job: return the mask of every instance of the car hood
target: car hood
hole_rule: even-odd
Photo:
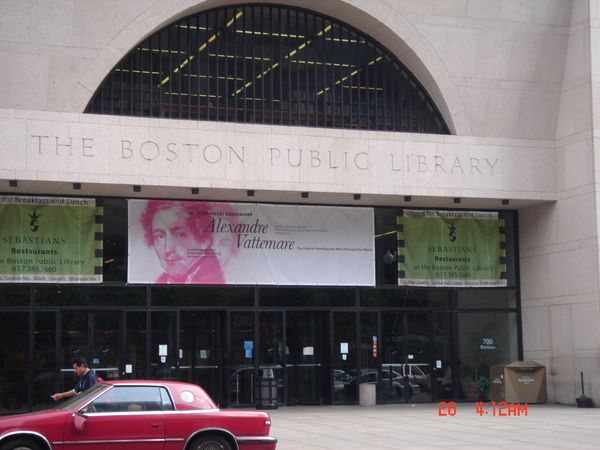
[[[2,417],[0,419],[0,435],[15,429],[32,429],[33,425],[37,428],[42,423],[44,427],[49,426],[54,426],[57,424],[63,424],[71,412],[62,410],[53,409],[36,412]]]

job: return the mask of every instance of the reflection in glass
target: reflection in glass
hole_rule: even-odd
[[[0,315],[0,362],[0,407],[8,413],[13,414],[27,411],[27,357],[29,345],[29,314],[24,312],[6,312]]]
[[[177,313],[173,311],[152,312],[151,319],[151,338],[150,355],[151,379],[168,380],[173,381],[177,380],[177,360],[178,356],[177,341],[177,336],[178,332],[177,325]]]
[[[181,314],[180,337],[181,352],[179,363],[179,380],[199,385],[219,404],[221,400],[221,361],[224,355],[221,355],[221,315],[215,311],[191,311]]]
[[[333,314],[334,326],[334,339],[332,360],[333,368],[333,401],[336,403],[349,403],[356,399],[350,392],[351,388],[346,388],[346,383],[351,380],[353,372],[356,373],[357,356],[356,333],[356,313],[352,312],[337,312]]]
[[[147,348],[146,312],[127,312],[125,337],[126,345],[124,359],[123,363],[125,372],[121,374],[121,379],[143,379],[147,377],[146,372],[146,346]]]
[[[517,329],[517,318],[516,313],[497,312],[485,312],[481,313],[466,313],[458,314],[459,359],[457,367],[461,385],[461,398],[468,400],[484,400],[489,398],[490,366],[518,360]]]
[[[228,382],[230,387],[229,392],[230,395],[229,400],[229,405],[254,405],[255,401],[254,389],[255,379],[254,359],[256,350],[254,339],[254,321],[252,312],[231,312],[230,327],[230,349],[229,353],[230,369]]]
[[[36,305],[41,306],[61,306],[92,307],[111,306],[115,307],[120,306],[145,306],[146,302],[146,291],[145,287],[130,286],[90,286],[68,285],[53,285],[51,286],[36,286],[35,291]]]
[[[327,314],[322,312],[314,311],[289,311],[286,315],[287,324],[286,337],[287,380],[288,392],[288,404],[321,404],[329,400],[329,371],[324,366],[329,358],[328,354],[329,344]]]

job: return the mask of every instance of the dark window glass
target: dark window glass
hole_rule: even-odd
[[[175,381],[178,379],[178,365],[177,336],[179,333],[177,317],[177,312],[173,311],[159,311],[151,313],[151,342],[150,347],[152,350],[150,353],[151,379]]]
[[[516,308],[517,304],[516,297],[516,291],[503,289],[462,289],[457,291],[457,307],[462,308]]]
[[[482,313],[463,313],[458,315],[458,366],[457,368],[465,400],[484,399],[489,399],[490,367],[497,364],[502,364],[519,360],[517,337],[518,322],[517,314],[500,312],[486,312]]]
[[[29,300],[30,296],[29,291],[29,285],[9,285],[0,285],[0,306],[29,306]]]
[[[450,307],[450,290],[446,289],[420,289],[362,289],[360,293],[360,303],[361,307],[383,307],[406,308],[417,308],[446,307]]]
[[[60,372],[61,376],[57,376],[57,360],[56,329],[57,325],[55,312],[37,312],[35,315],[35,328],[33,338],[34,351],[33,376],[33,382],[29,384],[33,392],[33,410],[36,411],[50,408],[56,405],[55,401],[49,397],[49,393],[62,392],[74,386],[72,373],[64,372]],[[68,381],[66,389],[63,377]]]
[[[130,370],[126,369],[125,373],[121,373],[119,379],[142,379],[147,378],[146,370],[147,364],[147,354],[146,350],[147,344],[147,316],[146,312],[127,312],[125,333],[126,345],[125,355],[126,367],[130,365]]]
[[[29,323],[29,314],[25,312],[3,312],[0,316],[0,351],[0,406],[6,414],[14,414],[27,411],[27,398],[28,380],[27,376],[28,360],[28,349],[30,344]]]
[[[261,288],[259,292],[259,298],[260,306],[283,307],[351,307],[355,306],[356,300],[355,301],[356,291],[352,288]]]
[[[368,36],[334,19],[299,9],[270,5],[249,5],[221,8],[186,17],[158,31],[136,46],[112,71],[97,90],[86,109],[86,113],[252,123],[448,134],[448,127],[423,86],[396,57]]]
[[[103,207],[103,281],[126,281],[127,253],[127,234],[128,230],[127,215],[127,203],[126,199],[111,198],[104,198],[100,200]]]
[[[145,306],[146,302],[146,289],[143,287],[134,287],[130,286],[120,287],[88,286],[56,285],[51,286],[37,286],[35,292],[36,306],[73,306],[82,307],[91,306],[95,307],[112,306]]]
[[[250,307],[254,305],[254,288],[243,287],[195,287],[179,286],[175,287],[165,286],[156,286],[152,288],[152,306],[169,306],[220,307],[230,306],[243,307]]]

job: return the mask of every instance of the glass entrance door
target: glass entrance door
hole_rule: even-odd
[[[234,407],[254,405],[256,400],[255,395],[256,371],[255,365],[256,355],[254,317],[254,313],[249,311],[234,311],[229,314],[229,321],[228,372],[226,380],[227,385],[228,399],[228,405]]]
[[[222,403],[222,364],[223,358],[222,347],[224,325],[223,321],[224,314],[217,311],[200,311],[181,314],[179,332],[180,339],[179,380],[199,385],[219,404]]]
[[[422,312],[408,313],[384,312],[381,316],[381,361],[379,385],[381,400],[385,402],[426,402],[431,401],[431,381],[432,377],[431,362],[431,349],[430,314]]]
[[[62,314],[61,340],[59,347],[62,352],[62,361],[60,365],[60,373],[61,373],[59,390],[67,390],[76,384],[72,366],[72,360],[77,357],[83,357],[94,370],[98,376],[105,380],[119,379],[120,369],[122,333],[122,313],[114,311],[108,312],[75,312]]]
[[[330,369],[329,343],[327,313],[316,311],[291,311],[286,313],[286,351],[287,397],[289,405],[309,405],[329,403],[332,395],[331,390],[332,383]]]

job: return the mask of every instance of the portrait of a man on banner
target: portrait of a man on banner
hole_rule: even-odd
[[[159,200],[148,200],[140,218],[143,229],[144,242],[148,247],[153,249],[163,270],[162,274],[155,280],[155,284],[224,284],[224,277],[220,262],[216,255],[213,247],[214,243],[213,234],[210,230],[211,218],[208,203],[196,202],[178,202]]]

